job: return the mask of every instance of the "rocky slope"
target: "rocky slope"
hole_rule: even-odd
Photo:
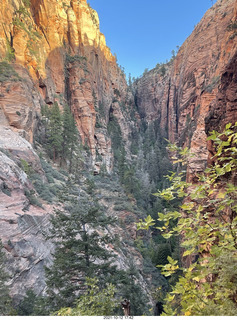
[[[229,121],[236,122],[236,61],[237,43],[236,32],[237,4],[235,0],[219,0],[204,16],[201,21],[181,47],[176,57],[166,65],[161,65],[148,72],[135,83],[136,91],[136,102],[142,116],[148,121],[158,119],[164,135],[172,142],[176,142],[181,146],[188,145],[197,156],[191,160],[188,170],[188,180],[195,179],[195,173],[203,170],[207,162],[208,154],[208,148],[206,138],[209,131],[222,127]]]

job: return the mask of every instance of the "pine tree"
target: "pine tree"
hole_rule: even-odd
[[[10,315],[12,311],[11,303],[11,299],[9,295],[9,289],[6,283],[9,277],[6,271],[5,270],[5,262],[6,258],[4,252],[2,251],[3,247],[1,240],[0,241],[0,315],[3,316]]]
[[[61,163],[67,159],[69,160],[69,172],[71,172],[72,167],[73,153],[75,150],[77,144],[78,138],[78,134],[75,121],[73,116],[67,104],[64,109],[63,118],[63,123],[62,140],[63,138],[62,146],[61,159]]]
[[[105,248],[112,240],[106,229],[114,220],[104,215],[97,202],[85,192],[74,187],[69,183],[66,190],[63,193],[64,210],[56,210],[51,219],[52,226],[48,238],[53,239],[56,246],[54,254],[54,263],[51,268],[46,268],[46,272],[48,291],[48,301],[53,310],[58,310],[63,307],[70,307],[83,290],[85,277],[96,277],[99,281],[99,283],[102,287],[116,271],[116,267],[111,266],[113,255]]]
[[[148,298],[139,285],[136,280],[137,275],[138,277],[138,272],[136,268],[133,263],[131,263],[129,268],[126,272],[126,277],[125,275],[123,286],[122,285],[120,294],[122,298],[121,300],[125,298],[129,300],[131,304],[130,303],[130,307],[131,315],[134,316],[149,315],[149,309]]]
[[[63,140],[62,133],[62,122],[60,110],[58,104],[55,102],[52,107],[50,111],[49,120],[48,140],[49,148],[49,152],[51,155],[54,161],[57,159],[62,149],[62,144]]]

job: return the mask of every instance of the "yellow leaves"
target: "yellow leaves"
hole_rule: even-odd
[[[155,267],[160,267],[162,268],[162,272],[161,273],[165,276],[167,277],[172,275],[174,273],[179,269],[178,262],[179,261],[172,259],[169,255],[167,258],[169,262],[169,264],[163,265],[158,265]]]
[[[191,248],[193,249],[187,250],[183,253],[183,257],[188,256],[192,254],[196,251],[196,248]]]
[[[186,316],[190,316],[191,314],[191,312],[189,311],[187,311],[183,314]]]
[[[71,316],[72,314],[72,310],[69,306],[69,308],[62,308],[58,311],[55,313],[55,315],[60,316]]]
[[[155,220],[150,216],[151,215],[147,216],[147,218],[143,221],[140,219],[138,223],[136,223],[138,231],[139,229],[143,229],[148,230],[149,228],[150,227],[156,224],[154,222]]]
[[[181,206],[179,207],[182,209],[188,211],[192,209],[193,209],[194,205],[194,203],[192,202],[188,202],[190,203],[185,203]]]
[[[226,195],[227,194],[223,192],[219,192],[217,197],[219,198],[217,199],[224,199]]]
[[[193,280],[197,282],[200,282],[200,278],[197,276],[198,277],[193,277]]]

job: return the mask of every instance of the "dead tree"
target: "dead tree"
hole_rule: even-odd
[[[124,315],[126,316],[130,316],[130,301],[126,299],[124,299],[121,303],[123,311],[124,311]]]

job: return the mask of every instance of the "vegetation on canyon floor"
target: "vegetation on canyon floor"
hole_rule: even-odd
[[[237,259],[236,253],[237,247],[237,202],[237,188],[234,183],[237,166],[236,157],[237,151],[236,146],[237,140],[236,125],[227,124],[224,132],[220,133],[213,131],[208,139],[213,141],[215,148],[215,163],[206,169],[204,174],[197,176],[197,183],[186,183],[185,178],[185,169],[168,177],[171,182],[171,186],[155,195],[171,202],[177,198],[185,199],[179,210],[162,213],[158,213],[159,219],[164,225],[158,229],[162,231],[164,237],[168,239],[176,234],[182,237],[181,244],[183,265],[168,256],[168,264],[159,266],[166,277],[171,278],[178,271],[182,273],[168,295],[164,299],[164,315],[196,315],[200,316],[221,315],[234,316],[237,311],[237,293],[236,289],[237,279],[236,263]],[[185,167],[191,156],[187,149],[181,150],[175,146],[170,146],[174,154],[175,161]],[[150,216],[145,221],[138,224],[139,228],[148,228],[155,223]]]
[[[214,165],[207,168],[204,174],[199,176],[195,183],[187,183],[185,179],[187,162],[192,156],[186,147],[184,150],[170,144],[170,150],[173,154],[178,171],[168,176],[169,183],[168,187],[155,193],[154,198],[160,198],[159,206],[155,205],[153,210],[159,211],[157,220],[152,212],[145,221],[142,218],[138,224],[138,229],[151,229],[153,234],[147,241],[144,235],[133,244],[142,254],[145,261],[151,261],[168,278],[168,284],[164,281],[159,283],[154,291],[154,299],[163,306],[163,315],[236,315],[236,249],[237,245],[236,240],[236,195],[237,189],[231,181],[234,177],[236,170],[236,144],[237,140],[236,127],[229,124],[223,133],[213,132],[208,139],[213,141],[216,151]],[[6,283],[7,277],[6,272],[1,272],[1,286],[4,297],[1,301],[1,314],[44,315],[56,313],[58,315],[98,315],[121,314],[120,300],[126,296],[132,301],[132,315],[149,314],[147,300],[138,284],[134,283],[136,270],[133,265],[125,272],[117,270],[113,263],[113,256],[103,248],[109,243],[115,245],[116,239],[111,238],[108,226],[116,221],[101,213],[105,210],[98,203],[95,196],[96,192],[94,179],[101,183],[98,176],[82,184],[87,187],[81,190],[77,183],[69,180],[59,192],[62,209],[56,210],[51,220],[52,226],[46,237],[54,239],[56,246],[53,265],[46,269],[48,294],[44,297],[37,297],[30,291],[14,312]],[[1,254],[1,270],[4,270],[4,255]],[[177,199],[185,200],[178,210]],[[118,167],[120,179],[124,178],[124,172]],[[133,193],[129,186],[124,183],[126,192]],[[148,202],[140,202],[141,207]],[[88,232],[88,225],[93,232]]]

